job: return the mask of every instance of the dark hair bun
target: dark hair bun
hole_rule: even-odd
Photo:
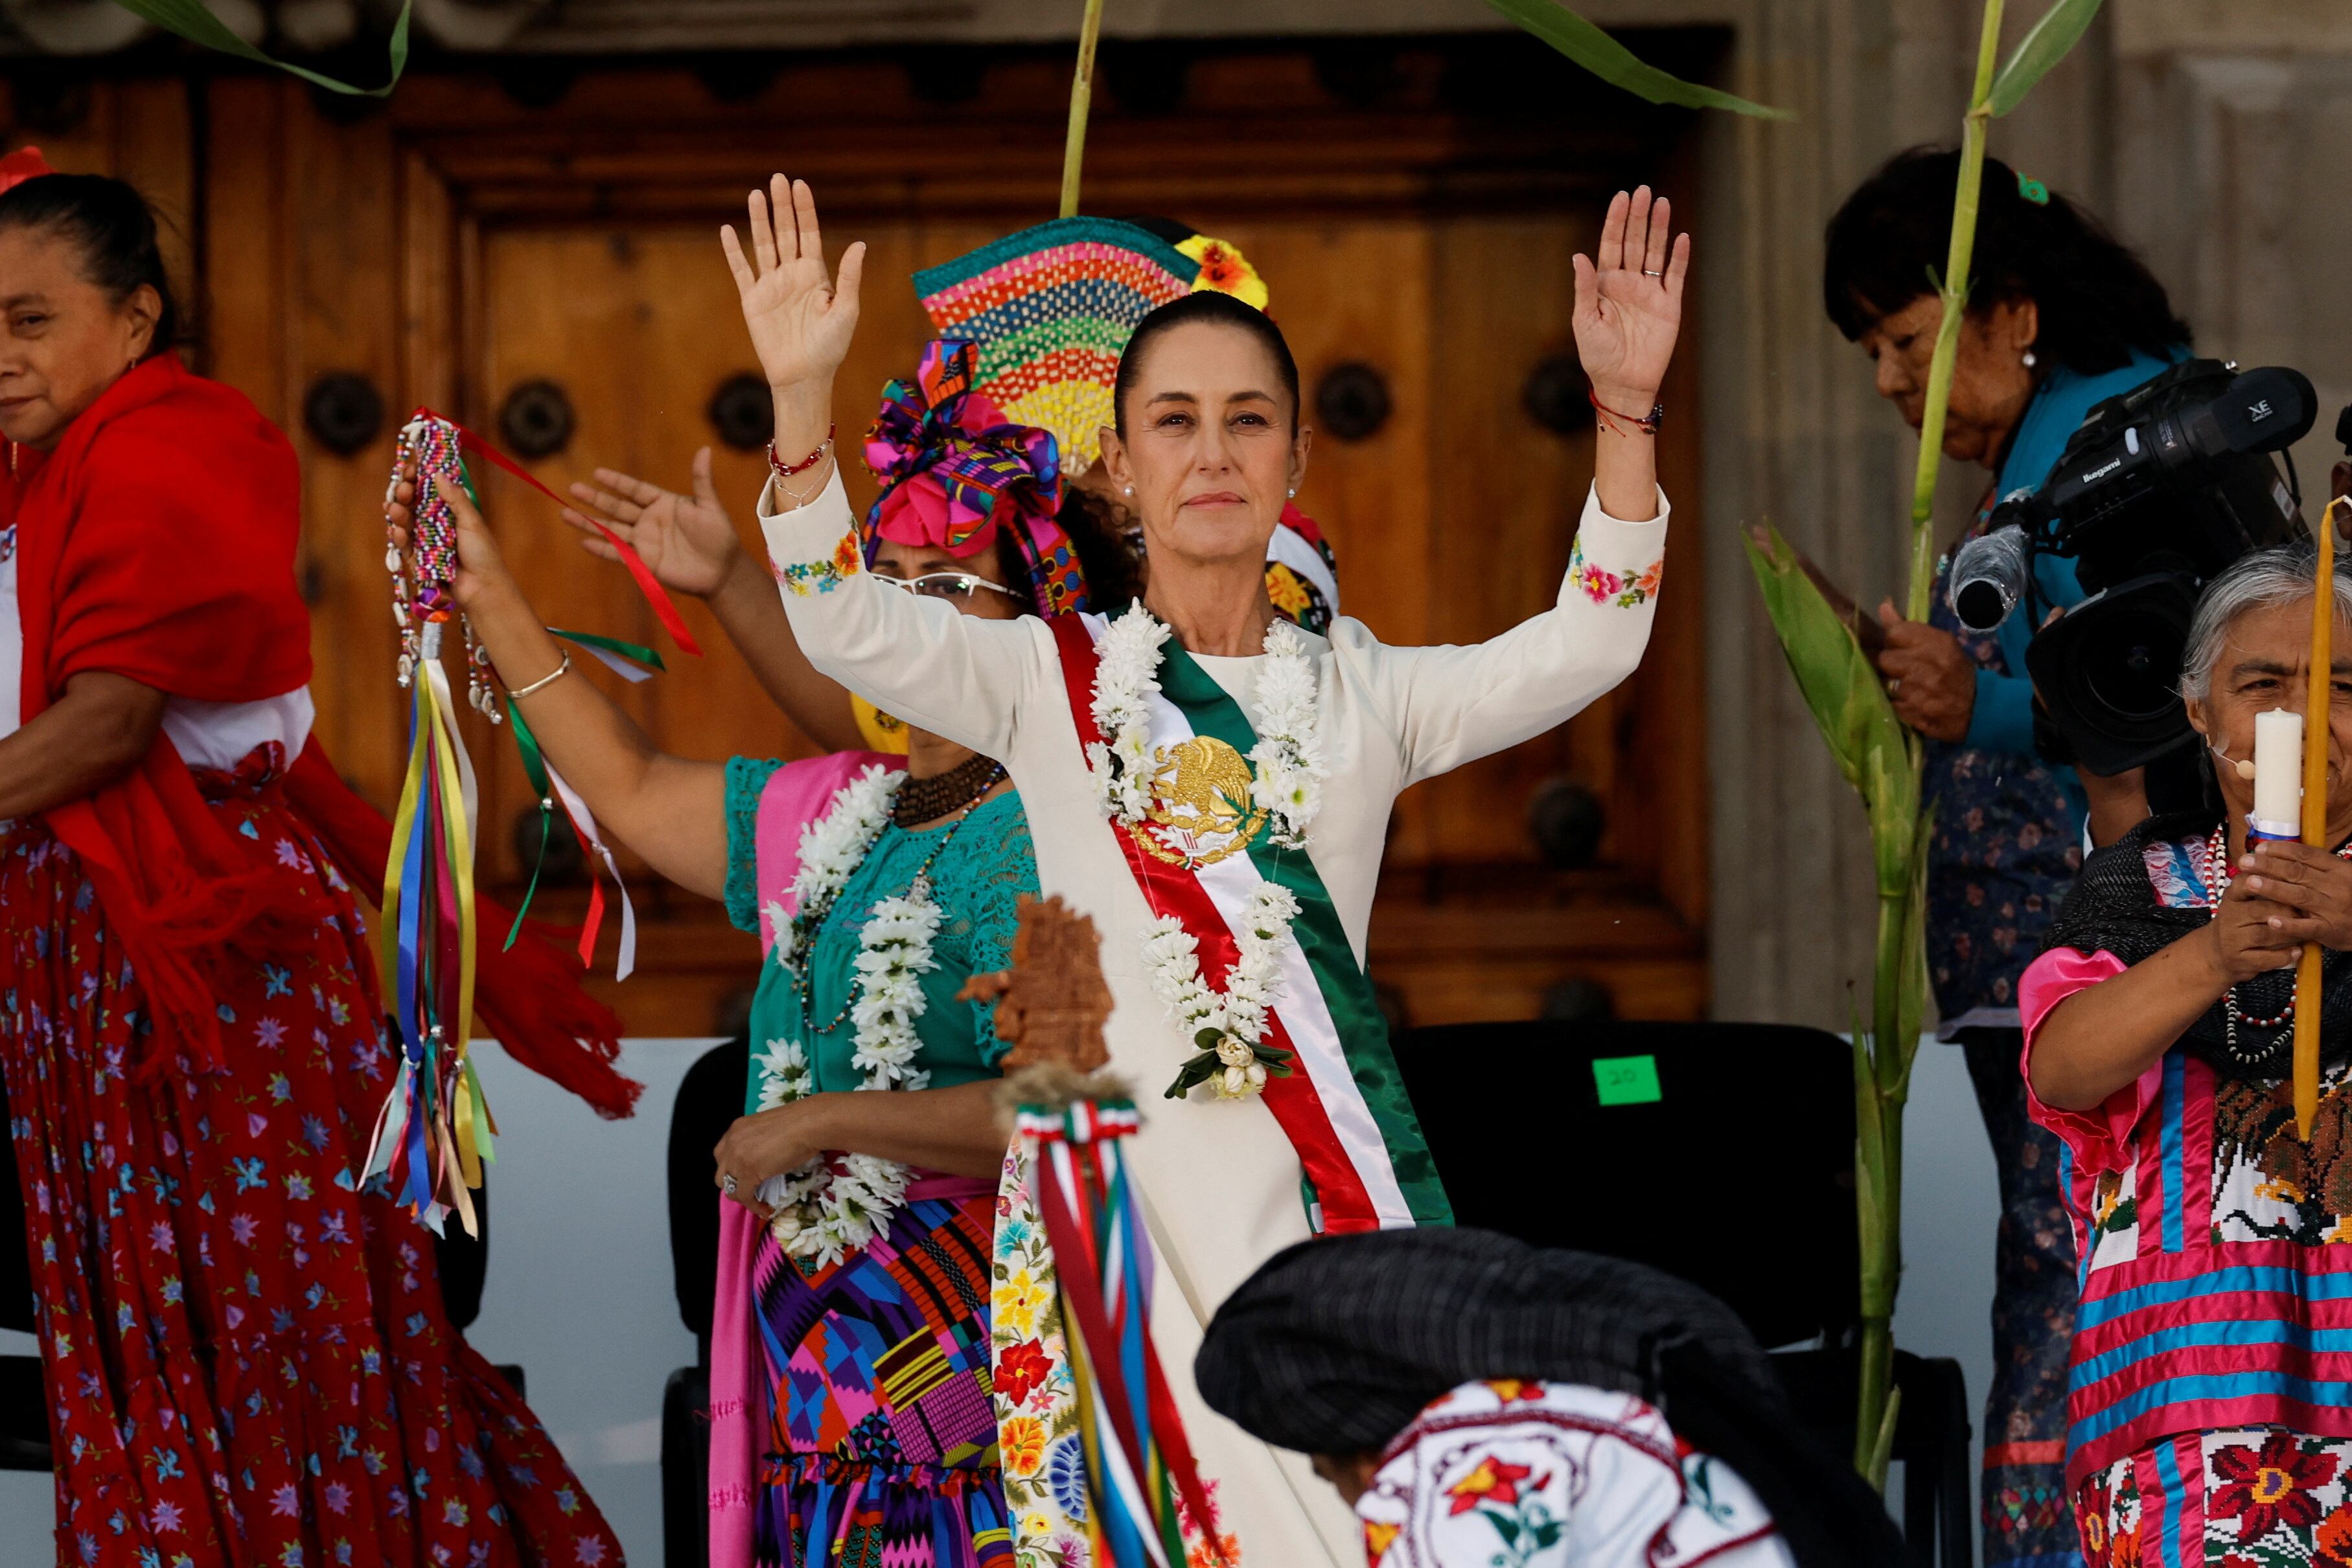
[[[2036,353],[2087,375],[2120,369],[2138,352],[2160,357],[2192,342],[2190,328],[2173,312],[2164,288],[2143,262],[2078,205],[2034,181],[2028,187],[2014,169],[1990,156],[1984,163],[1969,292],[1971,309],[2031,299],[2040,310]],[[1947,260],[1959,159],[1955,150],[1918,146],[1894,156],[1849,196],[1827,226],[1823,287],[1826,311],[1848,340],[1857,339],[1874,323],[1932,292]]]
[[[154,215],[144,197],[131,184],[106,176],[50,173],[26,180],[0,194],[0,229],[23,227],[50,230],[72,242],[81,253],[83,277],[119,304],[142,285],[155,289],[162,308],[146,357],[165,352],[179,340],[182,319],[163,260]]]
[[[1292,428],[1296,430],[1300,403],[1300,384],[1296,362],[1279,328],[1261,310],[1230,295],[1212,289],[1201,289],[1180,297],[1150,311],[1135,328],[1121,355],[1114,384],[1114,426],[1122,437],[1126,435],[1125,401],[1139,375],[1146,352],[1158,338],[1182,326],[1198,323],[1232,326],[1255,337],[1272,360],[1290,404]]]

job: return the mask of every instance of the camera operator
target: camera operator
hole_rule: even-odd
[[[2023,659],[2035,618],[2014,614],[1993,635],[1961,635],[1945,599],[1953,539],[1939,564],[1929,623],[1910,623],[1887,601],[1876,625],[1857,616],[1901,719],[1928,740],[1926,794],[1937,803],[1927,891],[1929,962],[1944,1037],[1962,1043],[1999,1168],[2003,1210],[1997,1243],[1993,1386],[1988,1393],[1981,1513],[1984,1564],[2068,1557],[2078,1549],[2063,1488],[2067,1362],[2075,1294],[2073,1241],[2060,1196],[2058,1141],[2030,1121],[2021,1072],[2016,984],[2079,868],[2087,800],[2075,773],[2035,755],[2032,688]],[[2076,205],[1991,158],[1985,161],[1968,314],[1959,335],[1942,451],[1997,476],[1968,532],[1979,530],[1996,500],[2039,487],[2092,405],[2147,381],[2186,355],[2190,333],[2147,268]],[[1828,227],[1823,298],[1832,321],[1874,360],[1877,389],[1917,430],[1943,305],[1932,284],[1947,262],[1958,154],[1916,148],[1895,157],[1849,196]],[[2044,554],[2033,570],[2042,606],[2063,608],[2083,600],[2072,561]],[[2097,810],[2094,832],[2104,842],[2144,815],[2136,777],[2114,781],[2116,811]]]

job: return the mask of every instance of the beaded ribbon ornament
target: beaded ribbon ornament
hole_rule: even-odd
[[[475,847],[478,840],[478,793],[472,766],[457,731],[448,676],[441,659],[446,629],[454,619],[465,630],[469,705],[498,722],[487,659],[455,603],[456,517],[434,482],[445,479],[472,492],[454,426],[420,415],[400,432],[392,487],[407,473],[415,479],[411,545],[404,556],[396,539],[388,542],[385,563],[393,582],[393,613],[401,636],[397,679],[412,695],[409,758],[392,834],[380,932],[383,980],[402,1051],[394,1084],[377,1121],[362,1181],[383,1180],[394,1200],[437,1233],[451,1211],[472,1235],[478,1223],[468,1188],[479,1188],[494,1130],[477,1071],[467,1057],[476,974]]]

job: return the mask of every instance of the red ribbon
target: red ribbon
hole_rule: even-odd
[[[635,552],[601,521],[582,512],[591,525],[614,548],[674,643],[688,655],[701,657],[702,652],[672,599]],[[420,405],[412,418],[433,418],[449,426],[458,434],[463,447],[478,454],[568,510],[578,510],[478,434],[458,422]]]

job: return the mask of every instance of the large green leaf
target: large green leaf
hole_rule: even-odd
[[[2054,0],[2049,9],[2024,37],[1997,74],[1988,98],[1989,111],[1995,117],[2005,116],[2016,109],[2033,87],[2070,52],[2088,28],[2101,6],[2102,0]]]
[[[1787,111],[1761,105],[1726,92],[1687,82],[1644,62],[1599,27],[1553,0],[1486,0],[1490,6],[1601,79],[1652,102],[1697,109],[1714,108],[1767,119],[1790,119]]]
[[[1917,789],[1904,731],[1875,670],[1846,622],[1803,570],[1794,552],[1775,530],[1768,552],[1744,541],[1781,647],[1805,700],[1843,777],[1863,797],[1870,816],[1877,887],[1889,896],[1905,887],[1917,816]]]
[[[362,89],[275,58],[240,37],[198,0],[117,0],[123,7],[149,22],[192,42],[286,71],[327,90],[352,96],[387,96],[404,73],[407,58],[411,0],[404,0],[389,45],[389,79],[382,88]]]

